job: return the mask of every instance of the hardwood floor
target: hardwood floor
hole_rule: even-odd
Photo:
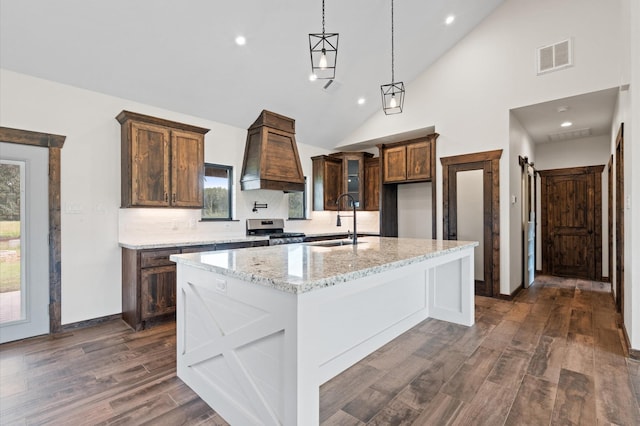
[[[430,319],[420,324],[322,386],[320,391],[321,421],[323,425],[438,425],[605,424],[640,425],[640,363],[626,358],[609,284],[580,280],[538,277],[534,286],[522,292],[512,301],[476,297],[476,324],[470,328]],[[34,424],[79,425],[84,424],[225,425],[224,421],[175,376],[175,325],[167,323],[135,334],[120,320],[63,334],[54,338],[44,337],[0,345],[0,425]]]

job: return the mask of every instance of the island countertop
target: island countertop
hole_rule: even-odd
[[[358,244],[329,247],[323,246],[319,243],[305,243],[243,249],[175,255],[169,258],[175,262],[214,272],[283,291],[297,294],[335,285],[341,283],[450,253],[477,246],[477,242],[462,241],[380,237],[366,237],[358,239]]]

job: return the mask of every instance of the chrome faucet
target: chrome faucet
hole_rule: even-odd
[[[338,209],[336,226],[341,226],[340,202],[343,197],[348,197],[353,207],[353,213],[351,216],[347,215],[342,215],[342,217],[353,217],[353,233],[352,244],[355,245],[357,244],[357,240],[356,217],[356,204],[355,200],[353,196],[347,193],[342,193],[337,199],[336,204],[338,205]]]

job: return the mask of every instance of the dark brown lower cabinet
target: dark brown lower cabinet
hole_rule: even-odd
[[[141,319],[145,321],[160,316],[175,313],[176,305],[176,266],[163,266],[161,267],[149,268],[141,270]]]
[[[147,328],[154,323],[175,319],[176,301],[176,264],[169,259],[172,254],[189,253],[229,249],[235,249],[268,245],[268,240],[212,244],[196,246],[174,247],[155,249],[134,249],[122,248],[122,318],[130,326],[137,331]]]

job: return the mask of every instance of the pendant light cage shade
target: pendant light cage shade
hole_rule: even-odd
[[[309,34],[309,39],[312,73],[319,79],[334,79],[337,60],[339,33],[322,33],[317,33]]]
[[[395,82],[395,74],[394,70],[395,66],[394,55],[394,0],[391,0],[391,75],[392,83],[383,85],[381,85],[381,90],[383,109],[385,115],[388,115],[402,113],[405,93],[404,82]]]
[[[405,94],[404,82],[396,82],[380,86],[381,90],[383,109],[384,113],[387,115],[402,113]]]

